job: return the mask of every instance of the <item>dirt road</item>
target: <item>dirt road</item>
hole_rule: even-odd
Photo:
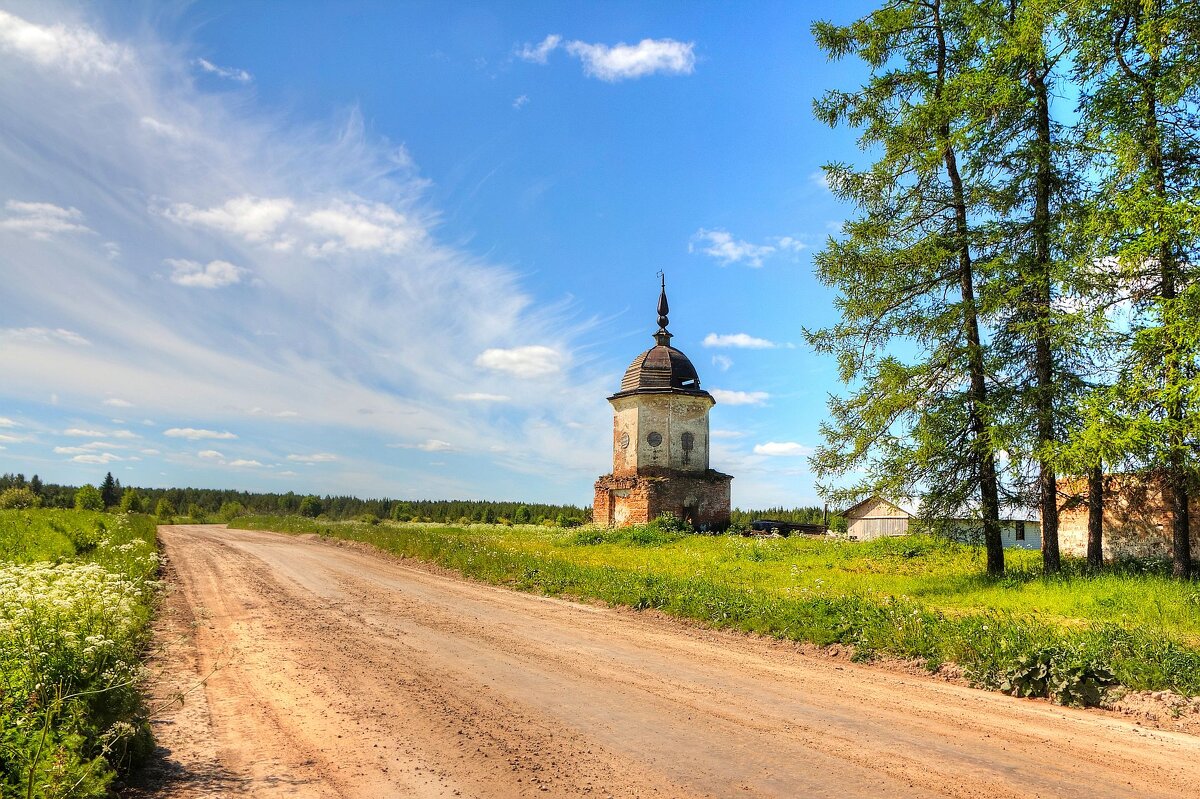
[[[178,584],[165,615],[181,642],[163,656],[173,675],[158,687],[161,695],[185,689],[216,668],[209,680],[156,722],[156,735],[169,754],[149,776],[169,796],[408,797],[756,797],[1200,797],[1200,738],[1143,728],[1110,715],[1067,709],[797,652],[797,648],[740,635],[701,630],[652,615],[547,599],[463,581],[355,549],[287,536],[206,526],[161,527],[161,537]]]

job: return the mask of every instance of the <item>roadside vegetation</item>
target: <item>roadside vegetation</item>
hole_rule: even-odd
[[[105,797],[118,770],[150,751],[151,741],[144,703],[138,692],[158,569],[154,520],[146,516],[85,511],[25,507],[0,510],[0,795],[7,797]]]
[[[1084,562],[1066,558],[1059,574],[1044,575],[1039,551],[1010,551],[1007,575],[998,579],[985,575],[986,550],[933,537],[912,536],[861,543],[831,538],[758,538],[691,535],[667,518],[642,527],[615,529],[585,527],[567,530],[530,526],[405,524],[325,521],[296,517],[242,517],[233,527],[319,535],[368,543],[394,554],[430,561],[477,579],[534,592],[599,600],[640,609],[651,608],[714,625],[820,645],[840,644],[852,647],[857,660],[881,656],[918,659],[931,671],[952,663],[976,686],[1027,696],[1047,696],[1068,704],[1097,704],[1109,685],[1200,695],[1200,587],[1172,579],[1170,561],[1120,562],[1101,575],[1089,575]]]

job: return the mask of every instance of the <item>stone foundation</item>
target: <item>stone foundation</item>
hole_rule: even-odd
[[[1128,556],[1139,557],[1170,557],[1172,552],[1172,515],[1167,507],[1162,477],[1150,474],[1114,474],[1105,476],[1105,497],[1103,527],[1103,552],[1106,559]],[[1068,498],[1060,511],[1059,526],[1060,549],[1065,554],[1085,556],[1087,547],[1088,493],[1087,480],[1083,478],[1063,478],[1058,483],[1059,496]],[[1190,537],[1193,557],[1200,552],[1200,497],[1193,497],[1189,504]]]
[[[689,520],[697,530],[717,530],[726,528],[730,522],[731,496],[730,492],[732,477],[710,469],[703,474],[692,476],[646,474],[628,476],[604,475],[596,481],[593,507],[595,524],[620,527],[647,523],[665,512],[670,512],[681,518]]]

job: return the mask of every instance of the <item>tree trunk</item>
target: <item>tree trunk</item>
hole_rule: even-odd
[[[984,362],[974,290],[974,276],[971,256],[965,194],[950,133],[950,120],[942,108],[938,130],[946,172],[951,185],[962,305],[964,334],[967,342],[967,356],[969,376],[968,398],[969,420],[979,485],[984,537],[987,554],[987,574],[994,576],[1002,575],[1004,571],[1004,556],[999,517],[998,481],[990,432],[983,415],[987,399]],[[934,1],[933,8],[937,45],[937,83],[935,87],[935,102],[943,102],[947,52],[944,29],[940,16],[940,2]]]
[[[1052,290],[1050,197],[1052,191],[1051,132],[1048,90],[1045,80],[1046,63],[1040,63],[1031,72],[1031,82],[1036,102],[1037,162],[1035,185],[1035,207],[1033,223],[1034,247],[1035,379],[1035,402],[1039,451],[1039,478],[1042,531],[1043,571],[1048,574],[1057,573],[1061,567],[1058,528],[1057,480],[1054,467],[1048,456],[1048,448],[1055,441],[1054,410],[1055,379],[1051,336]]]
[[[1088,568],[1091,573],[1098,573],[1103,567],[1103,522],[1104,500],[1104,479],[1103,464],[1093,467],[1088,476],[1088,527],[1087,560]]]

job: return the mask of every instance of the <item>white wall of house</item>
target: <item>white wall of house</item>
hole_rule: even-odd
[[[887,536],[901,536],[909,533],[911,514],[882,498],[873,497],[847,512],[847,535],[851,540],[868,541]],[[1001,538],[1003,547],[1041,550],[1040,522],[1005,519],[1001,523]],[[962,531],[964,538],[970,539],[973,535],[978,541],[982,525],[977,521],[963,520],[954,524]]]

